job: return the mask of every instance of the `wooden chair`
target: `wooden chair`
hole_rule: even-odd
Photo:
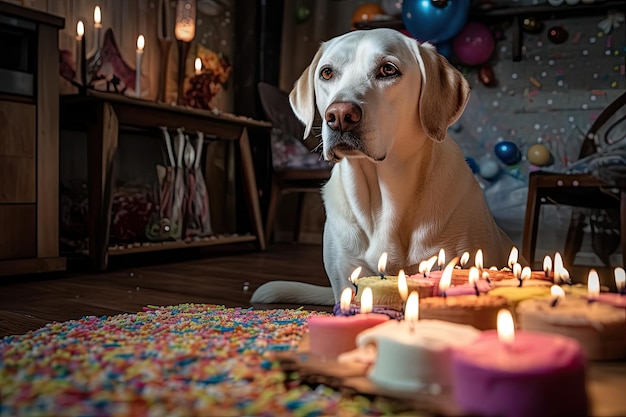
[[[295,243],[299,240],[303,203],[305,193],[319,193],[323,184],[329,179],[332,166],[329,162],[323,161],[319,152],[312,151],[303,144],[304,127],[294,114],[289,102],[288,94],[275,86],[264,82],[259,82],[258,87],[262,106],[266,116],[273,125],[272,140],[272,180],[270,198],[265,229],[265,234],[268,244],[272,237],[277,209],[282,196],[291,193],[298,193],[292,238]]]
[[[573,207],[572,215],[566,237],[565,247],[562,255],[565,265],[573,266],[575,257],[582,245],[585,225],[590,220],[589,211],[583,209],[593,209],[592,214],[602,210],[613,213],[614,218],[619,218],[619,235],[594,235],[594,225],[591,223],[592,245],[594,251],[606,266],[610,266],[609,257],[621,243],[623,262],[626,262],[626,183],[618,178],[611,180],[587,173],[559,173],[536,171],[529,175],[528,195],[523,235],[522,254],[534,267],[540,214],[542,205],[560,205]],[[609,105],[594,122],[584,139],[579,156],[579,162],[588,160],[602,148],[609,147],[624,139],[624,132],[626,128],[626,92]],[[621,129],[620,135],[613,134],[619,130],[614,128],[619,125]]]

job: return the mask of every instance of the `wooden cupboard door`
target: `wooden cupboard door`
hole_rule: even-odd
[[[37,256],[36,221],[36,204],[16,204],[6,205],[0,204],[0,229],[2,232],[2,239],[0,239],[0,259],[32,258]]]
[[[34,203],[36,199],[36,110],[35,105],[5,101],[0,101],[0,203]]]

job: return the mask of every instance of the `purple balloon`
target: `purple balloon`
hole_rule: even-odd
[[[473,66],[482,64],[489,60],[495,48],[493,33],[483,24],[478,22],[468,22],[455,37],[453,41],[453,50],[459,61],[466,65]]]

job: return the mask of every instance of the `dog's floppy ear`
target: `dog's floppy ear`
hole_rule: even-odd
[[[309,135],[314,121],[316,108],[315,103],[314,81],[316,74],[316,67],[322,55],[323,45],[318,50],[309,66],[304,71],[296,82],[289,96],[290,103],[293,110],[298,119],[305,125],[304,138],[305,140]]]
[[[417,46],[417,57],[422,73],[422,82],[418,106],[420,122],[427,135],[432,139],[438,142],[443,141],[446,137],[448,127],[454,123],[461,115],[469,98],[470,88],[468,83],[464,76],[443,57],[438,53],[433,45],[425,43]]]

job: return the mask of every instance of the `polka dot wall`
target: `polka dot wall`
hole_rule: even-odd
[[[463,69],[472,89],[472,97],[464,115],[450,132],[468,155],[479,160],[492,157],[494,146],[501,141],[510,141],[516,143],[522,152],[522,174],[532,168],[525,161],[526,149],[537,143],[543,143],[554,155],[554,164],[544,169],[563,170],[567,168],[567,164],[577,159],[582,137],[601,111],[626,88],[626,77],[624,71],[624,26],[612,27],[607,35],[597,24],[607,18],[600,16],[540,21],[544,29],[538,33],[523,32],[522,61],[513,62],[512,28],[505,28],[497,41],[494,54],[488,64],[493,70],[497,84],[492,87],[485,86],[479,79],[477,69]],[[553,27],[566,32],[567,39],[562,43],[558,44],[550,40],[550,31]]]

